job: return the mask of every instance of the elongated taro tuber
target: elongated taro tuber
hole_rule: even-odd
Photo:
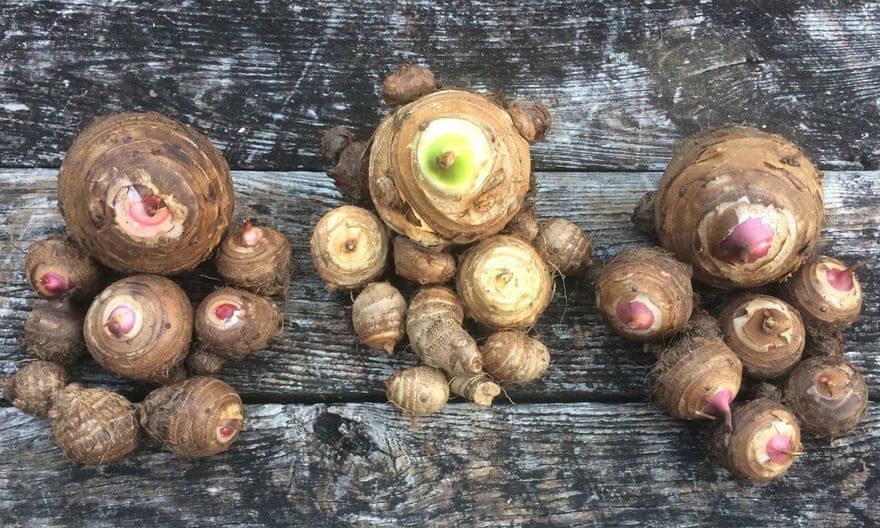
[[[825,217],[823,191],[821,185],[822,175],[796,146],[781,137],[746,128],[726,127],[701,134],[686,140],[669,164],[660,182],[655,199],[655,224],[661,245],[694,267],[695,277],[712,285],[728,288],[757,286],[782,279],[802,264],[814,248]]]
[[[265,347],[271,339],[280,332],[283,318],[275,304],[267,298],[248,291],[235,288],[225,287],[213,291],[202,300],[194,312],[194,334],[198,343],[197,348],[204,353],[209,352],[224,358],[237,360]]]
[[[724,306],[719,314],[718,320],[723,332],[725,341],[741,360],[745,373],[756,379],[773,379],[782,376],[795,366],[801,358],[805,346],[806,332],[798,311],[780,299],[768,295],[746,294],[731,300]]]
[[[394,354],[394,348],[405,336],[405,328],[406,300],[398,290],[388,282],[374,282],[367,285],[354,300],[352,308],[352,319],[355,332],[360,341],[372,349],[383,349],[389,356]]]
[[[147,434],[158,444],[177,455],[185,457],[201,457],[214,455],[229,449],[242,429],[244,418],[244,408],[237,392],[225,382],[213,377],[197,376],[155,390],[146,396],[139,409],[139,420]]]
[[[324,215],[315,226],[312,235],[310,245],[314,265],[329,291],[356,289],[362,287],[378,277],[385,271],[389,247],[388,235],[382,222],[370,211],[356,206],[346,205],[333,209]]]
[[[335,126],[323,131],[321,139],[321,153],[336,165],[327,170],[327,174],[333,179],[336,187],[346,201],[354,205],[365,205],[370,202],[366,179],[367,169],[367,143],[357,140],[353,132],[343,126]]]
[[[162,276],[141,274],[124,278],[111,284],[99,294],[88,309],[84,326],[84,335],[88,350],[98,363],[112,372],[137,380],[166,382],[173,378],[176,370],[186,355],[193,329],[193,310],[190,302],[183,290],[171,280]]]
[[[248,290],[260,295],[286,298],[288,292],[293,271],[292,256],[292,248],[286,237],[277,230],[264,226],[256,227],[248,219],[242,228],[230,231],[220,243],[216,257],[216,265],[218,273],[229,285]]]
[[[83,330],[85,311],[73,303],[70,297],[65,296],[59,299],[44,301],[34,305],[25,322],[23,336],[25,347],[32,356],[42,360],[50,361],[63,365],[71,364],[79,360],[86,350]]]
[[[468,316],[491,328],[527,328],[537,321],[549,303],[553,292],[553,281],[548,266],[533,247],[520,239],[509,235],[497,235],[486,239],[468,249],[462,257],[457,276],[457,287]]]
[[[542,376],[549,367],[550,359],[549,349],[542,343],[519,330],[504,330],[490,334],[480,348],[484,370],[496,380],[502,382],[523,383],[535,380]]]
[[[401,277],[416,282],[421,285],[432,284],[443,284],[451,280],[456,270],[456,263],[455,258],[449,251],[427,248],[416,244],[406,237],[398,235],[393,239],[393,258],[396,274]]]
[[[690,266],[680,262],[664,251],[652,248],[635,248],[621,251],[602,269],[595,287],[597,308],[612,329],[621,336],[638,341],[651,341],[665,337],[683,328],[688,322],[693,310],[693,292]]]
[[[496,383],[486,374],[478,374],[471,376],[458,376],[452,377],[449,381],[450,392],[457,395],[461,396],[478,405],[485,406],[490,406],[495,397],[501,393],[501,387]]]
[[[403,104],[379,124],[372,137],[369,155],[368,179],[370,196],[381,218],[395,231],[424,246],[439,246],[469,243],[499,233],[518,211],[530,187],[531,165],[528,144],[506,110],[488,98],[465,90],[449,89],[425,93],[434,86],[432,77],[429,82],[417,83],[418,89],[406,88],[395,91],[390,104]],[[534,114],[538,119],[550,121],[545,109]],[[396,84],[394,73],[385,84]],[[418,71],[408,66],[403,73]],[[536,133],[534,139],[544,134]]]
[[[868,397],[867,385],[864,377],[842,356],[821,356],[804,359],[790,372],[783,386],[783,401],[799,419],[804,431],[824,437],[838,437],[855,428],[866,412]]]
[[[427,365],[443,369],[451,376],[460,376],[469,377],[482,372],[482,360],[475,340],[462,326],[464,312],[460,301],[452,290],[441,286],[428,286],[420,289],[411,300],[406,313],[406,331],[412,348],[416,355]]]
[[[62,162],[58,178],[59,205],[70,235],[93,258],[113,269],[127,273],[152,273],[169,275],[193,268],[213,251],[230,222],[233,209],[233,186],[227,163],[208,138],[189,127],[156,113],[126,113],[96,119],[78,135]]]
[[[109,464],[118,461],[137,449],[140,443],[140,430],[134,405],[124,397],[108,390],[97,388],[90,388],[74,383],[68,385],[58,393],[48,415],[53,437],[65,456],[80,464],[91,465]]]
[[[855,274],[855,270],[858,266],[848,266],[833,257],[818,255],[812,257],[798,270],[782,284],[782,296],[797,308],[813,331],[819,333],[841,330],[853,324],[858,318],[862,309],[863,296],[860,284]]]
[[[33,243],[28,249],[24,263],[27,283],[42,298],[53,299],[63,296],[70,296],[79,301],[89,300],[99,289],[101,272],[96,262],[91,259],[81,247],[67,237],[51,237]]]
[[[742,380],[742,364],[720,337],[711,337],[682,335],[661,354],[649,377],[653,401],[663,410],[674,416],[690,420],[704,418],[722,417],[727,424],[730,420],[730,405],[738,393]]]
[[[783,405],[768,399],[756,399],[736,407],[732,410],[732,424],[730,428],[722,425],[716,429],[712,439],[712,451],[722,464],[739,478],[752,482],[764,482],[777,478],[787,471],[801,452],[800,429],[797,418]]]
[[[572,222],[561,218],[554,218],[540,224],[538,232],[532,243],[538,252],[554,271],[564,276],[571,275],[582,271],[592,263],[592,244],[582,229]]]
[[[390,378],[385,382],[387,398],[394,406],[403,411],[415,415],[425,415],[433,413],[441,409],[449,399],[449,386],[446,375],[439,369],[425,365],[421,365],[394,372]]]
[[[46,419],[57,394],[67,385],[67,375],[63,367],[48,361],[37,360],[26,364],[15,373],[7,377],[0,379],[0,386],[3,390],[4,397],[20,410],[25,413],[40,418]]]

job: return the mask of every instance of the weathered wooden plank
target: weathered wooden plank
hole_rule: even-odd
[[[0,8],[0,167],[58,166],[76,131],[95,115],[126,110],[158,110],[202,129],[221,147],[232,165],[238,168],[319,170],[324,164],[317,150],[318,132],[332,124],[349,124],[365,136],[385,111],[378,93],[381,77],[402,63],[415,60],[432,66],[443,83],[541,100],[550,105],[556,123],[547,143],[535,147],[536,165],[542,169],[661,169],[676,139],[705,127],[729,123],[750,124],[786,134],[826,167],[877,169],[880,150],[880,2],[705,3],[691,0],[592,2],[557,0],[545,2],[394,2],[368,1],[331,4],[313,1],[291,3],[271,0],[201,3],[67,0],[23,2],[2,0]]]
[[[382,76],[406,60],[430,64],[443,82],[549,103],[556,122],[547,142],[533,147],[541,181],[539,215],[563,213],[589,230],[601,261],[623,248],[648,242],[628,225],[629,211],[641,193],[655,185],[658,173],[619,170],[660,170],[679,136],[728,121],[755,125],[790,136],[827,169],[845,169],[828,173],[829,222],[820,247],[847,260],[872,259],[861,274],[868,297],[863,318],[851,332],[850,357],[866,371],[874,403],[880,393],[880,304],[877,299],[880,155],[880,2],[705,3],[692,0],[592,2],[348,2],[227,1],[222,3],[43,0],[25,3],[0,0],[0,167],[57,167],[75,132],[96,114],[126,110],[158,110],[192,124],[216,141],[234,167],[286,172],[235,172],[239,214],[279,226],[296,246],[297,279],[283,307],[287,326],[273,346],[223,372],[248,400],[249,428],[230,453],[198,461],[182,461],[151,446],[116,466],[81,468],[63,459],[48,437],[48,426],[0,403],[0,524],[7,526],[233,525],[566,526],[871,526],[880,524],[876,500],[880,416],[873,402],[866,420],[854,433],[831,443],[808,439],[806,456],[780,481],[757,487],[739,483],[705,460],[701,446],[704,427],[667,418],[640,402],[650,356],[609,333],[595,314],[590,292],[576,279],[567,280],[535,332],[549,342],[554,360],[544,380],[507,390],[517,406],[500,402],[489,410],[458,402],[414,425],[384,401],[380,383],[394,367],[414,362],[407,350],[392,360],[356,346],[348,321],[350,297],[325,293],[306,252],[310,226],[340,200],[320,171],[317,134],[329,124],[348,124],[365,136],[385,111],[377,91]],[[55,208],[54,171],[0,169],[0,376],[12,372],[25,355],[18,338],[35,296],[27,291],[21,271],[22,251],[35,239],[64,230]],[[139,397],[150,388],[118,379],[87,362],[73,370],[74,379]],[[217,284],[210,265],[178,278],[192,287],[194,300]]]
[[[243,392],[249,401],[324,401],[383,400],[382,383],[395,368],[414,363],[413,354],[404,349],[394,359],[358,347],[350,323],[351,296],[326,293],[314,270],[308,248],[311,228],[325,211],[340,203],[329,179],[320,173],[236,172],[237,214],[274,225],[287,234],[294,247],[296,274],[289,298],[281,307],[286,321],[283,333],[268,349],[227,367],[222,375]],[[558,281],[555,299],[532,332],[547,342],[553,357],[549,373],[538,382],[506,387],[513,401],[556,400],[641,399],[645,375],[652,359],[638,347],[611,334],[595,312],[592,294],[579,278]],[[23,250],[33,241],[48,234],[63,232],[63,223],[56,209],[53,170],[6,170],[0,172],[4,198],[0,203],[0,374],[9,374],[26,355],[19,340],[27,313],[37,298],[27,288],[22,269]],[[880,172],[829,172],[826,177],[828,221],[819,247],[850,262],[868,258],[873,261],[860,271],[867,297],[861,321],[850,332],[850,358],[865,369],[873,395],[880,394],[880,306],[875,292],[880,291],[880,279],[875,262],[880,252],[880,201],[876,193]],[[605,260],[624,248],[649,242],[629,224],[629,214],[642,193],[657,184],[658,173],[539,173],[538,214],[543,217],[561,212],[587,230],[594,242],[598,260]],[[90,360],[74,369],[73,377],[138,396],[148,390],[105,373]],[[198,300],[218,283],[209,265],[179,278]],[[709,294],[710,301],[722,298]]]
[[[827,526],[870,526],[880,523],[878,466],[880,455],[874,447],[880,439],[880,414],[874,408],[855,433],[830,443],[807,439],[806,454],[779,480],[758,487],[738,482],[703,455],[704,426],[676,421],[639,404],[520,404],[487,410],[457,404],[414,424],[387,404],[301,405],[249,405],[248,428],[229,452],[202,460],[182,460],[149,445],[117,465],[99,468],[76,466],[64,459],[49,438],[48,425],[9,409],[0,409],[5,431],[0,440],[0,521],[5,526],[76,526],[86,522],[92,527],[192,525],[279,526],[728,526],[732,528],[778,526],[813,527],[819,520]]]

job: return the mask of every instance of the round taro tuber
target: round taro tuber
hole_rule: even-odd
[[[535,206],[532,200],[527,197],[517,214],[509,221],[502,233],[511,235],[531,244],[535,241],[543,224],[539,223],[536,217]]]
[[[127,273],[150,273],[170,275],[194,268],[213,251],[230,222],[233,208],[233,186],[227,163],[207,137],[171,119],[155,113],[126,113],[96,119],[78,135],[62,162],[58,178],[59,206],[71,237],[85,249],[91,257],[113,269]]]
[[[454,256],[448,251],[426,248],[415,243],[403,236],[396,236],[393,241],[393,258],[396,274],[403,278],[414,281],[421,285],[432,284],[443,284],[452,279],[456,270],[456,261]]]
[[[109,464],[118,461],[137,449],[140,442],[140,430],[134,405],[124,397],[104,389],[84,387],[75,383],[67,386],[58,393],[48,415],[53,437],[65,456],[80,464],[95,465]]]
[[[540,224],[536,235],[532,242],[538,252],[555,272],[565,276],[574,274],[584,270],[592,264],[592,244],[582,229],[572,222],[561,218],[554,218]]]
[[[187,373],[192,376],[202,375],[207,376],[216,376],[222,371],[228,359],[212,352],[208,349],[199,345],[195,345],[187,355],[184,361]]]
[[[377,278],[385,271],[389,249],[388,236],[382,223],[372,212],[356,206],[344,205],[331,210],[322,217],[315,226],[310,241],[311,252],[314,265],[329,291],[357,289]]]
[[[797,418],[783,405],[768,399],[760,398],[733,408],[730,428],[724,424],[716,428],[712,438],[711,448],[715,457],[737,477],[750,482],[764,482],[777,478],[787,471],[801,452],[800,429]]]
[[[405,327],[406,301],[402,294],[388,282],[374,282],[367,285],[354,300],[352,308],[352,318],[354,330],[360,341],[372,349],[382,349],[390,356],[394,354],[394,347],[405,337]]]
[[[320,146],[321,154],[334,163],[338,163],[344,151],[351,145],[357,142],[355,134],[348,128],[341,126],[335,126],[322,132]]]
[[[863,299],[861,286],[855,274],[855,266],[847,266],[837,259],[828,256],[814,255],[806,263],[781,285],[782,296],[797,308],[811,330],[817,333],[827,333],[842,330],[853,324],[860,316]]]
[[[532,246],[518,238],[508,235],[496,235],[482,241],[470,248],[464,253],[458,270],[457,283],[459,294],[469,316],[490,328],[527,328],[537,321],[549,303],[553,292],[553,281],[548,266]]]
[[[540,378],[548,370],[550,359],[550,353],[548,348],[539,341],[518,330],[504,330],[490,334],[480,348],[481,352],[484,370],[499,382],[524,383]]]
[[[448,401],[450,390],[446,375],[439,369],[425,365],[421,365],[395,372],[385,383],[387,397],[390,403],[405,412],[415,415],[426,415],[440,410]]]
[[[214,455],[227,450],[232,444],[242,429],[244,418],[244,408],[238,394],[231,386],[216,378],[204,376],[197,376],[155,390],[146,396],[139,409],[139,420],[144,429],[153,440],[167,450],[184,457],[201,457]]]
[[[436,90],[438,86],[433,74],[428,68],[413,64],[407,64],[387,76],[382,85],[382,98],[389,106],[394,107],[409,103],[423,96]]]
[[[868,391],[865,378],[842,356],[818,356],[803,360],[790,372],[783,386],[783,403],[790,408],[799,419],[804,431],[817,435],[831,438],[840,436],[854,429],[864,416],[868,402]]]
[[[24,262],[27,283],[42,298],[54,299],[64,296],[72,297],[77,301],[89,300],[99,289],[101,272],[96,262],[91,259],[82,248],[67,237],[52,237],[35,242],[29,247]]]
[[[825,217],[823,191],[821,185],[822,175],[796,146],[781,137],[746,128],[726,127],[689,138],[671,160],[660,182],[655,199],[655,226],[662,246],[693,267],[696,278],[709,284],[726,288],[753,287],[782,279],[802,264],[814,248]]]
[[[724,306],[719,314],[718,321],[724,335],[724,340],[741,360],[744,372],[754,378],[764,380],[777,378],[785,374],[800,361],[806,343],[806,332],[798,311],[784,301],[768,295],[745,294],[731,300]]]
[[[738,393],[742,380],[742,369],[741,362],[720,337],[700,336],[694,337],[684,334],[662,352],[657,363],[651,371],[649,377],[653,401],[662,409],[671,415],[689,420],[714,417],[720,415],[727,424],[730,420],[730,405]]]
[[[3,390],[4,397],[20,410],[25,413],[40,418],[46,419],[57,394],[67,385],[67,375],[63,367],[48,361],[37,360],[26,364],[15,373],[7,377],[0,379],[0,386]]]
[[[651,341],[665,337],[683,328],[688,322],[693,309],[693,292],[690,266],[680,262],[664,251],[653,248],[634,248],[619,252],[602,270],[596,282],[596,304],[600,313],[617,334],[635,341]]]
[[[542,104],[529,100],[514,100],[507,104],[506,109],[513,121],[515,127],[526,141],[530,143],[538,142],[543,140],[550,129],[552,121],[548,109]]]
[[[85,311],[72,303],[70,297],[65,296],[59,299],[44,301],[34,305],[25,322],[23,336],[25,347],[30,354],[38,359],[50,361],[63,365],[71,364],[79,360],[86,349],[83,331]]]
[[[213,291],[203,299],[194,311],[194,334],[198,343],[197,349],[229,359],[241,359],[266,346],[270,340],[280,332],[283,318],[275,304],[267,298],[248,291],[227,287]]]
[[[97,362],[110,371],[137,380],[167,382],[174,378],[189,346],[193,327],[193,311],[191,303],[182,289],[170,279],[161,276],[141,274],[124,278],[111,284],[99,294],[88,309],[84,326],[84,336],[88,350]]]
[[[407,102],[382,121],[373,134],[369,155],[368,186],[372,200],[381,218],[397,233],[405,235],[418,244],[431,247],[469,243],[499,233],[518,211],[530,188],[531,164],[528,145],[506,110],[486,97],[465,90],[447,89],[423,95],[433,83],[416,83],[417,89],[395,89],[394,104]],[[548,122],[537,127],[549,126],[549,117],[546,111],[538,117]],[[544,136],[536,131],[535,138]]]
[[[217,271],[224,280],[232,286],[248,290],[260,295],[287,297],[293,271],[291,245],[283,234],[276,230],[265,226],[259,227],[253,226],[248,219],[242,228],[229,232],[220,243],[215,260]]]

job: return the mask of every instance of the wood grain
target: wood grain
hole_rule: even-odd
[[[150,445],[119,464],[97,468],[76,466],[59,455],[45,422],[24,415],[0,399],[0,526],[125,526],[731,526],[876,526],[880,435],[880,272],[880,1],[708,2],[694,0],[579,2],[569,0],[438,2],[228,0],[223,2],[46,0],[0,2],[0,376],[14,372],[27,356],[20,339],[25,319],[38,298],[26,288],[22,267],[25,249],[35,240],[65,231],[56,207],[55,172],[77,131],[98,114],[155,109],[206,132],[236,170],[237,220],[248,216],[281,229],[294,245],[296,273],[290,298],[281,304],[286,328],[269,347],[221,373],[247,401],[248,428],[228,453],[202,460],[181,460]],[[532,147],[539,180],[538,216],[563,215],[588,231],[601,262],[625,248],[651,242],[628,223],[631,210],[642,194],[654,187],[679,138],[705,128],[728,123],[753,125],[791,138],[825,169],[828,216],[819,249],[850,262],[870,259],[859,275],[867,295],[862,318],[849,332],[848,357],[864,370],[872,394],[867,417],[853,433],[832,441],[806,439],[806,453],[783,478],[759,487],[738,482],[706,458],[702,445],[708,425],[669,419],[645,403],[644,384],[652,355],[610,333],[597,315],[584,278],[558,280],[555,298],[533,333],[546,341],[552,352],[550,371],[536,383],[505,387],[508,394],[488,410],[455,400],[437,415],[412,422],[385,401],[381,383],[396,368],[416,362],[404,345],[393,359],[357,346],[349,323],[351,296],[325,292],[307,254],[311,228],[323,213],[342,202],[323,173],[318,136],[328,125],[347,124],[365,139],[386,111],[378,91],[383,76],[407,61],[429,65],[443,84],[540,100],[549,106],[555,123],[547,141]],[[137,401],[151,388],[109,375],[87,359],[71,372],[74,380],[119,391]],[[196,301],[220,283],[210,263],[177,278]],[[703,297],[714,310],[725,298],[724,292],[703,290]]]
[[[428,64],[444,84],[504,93],[507,98],[535,98],[550,105],[556,123],[548,142],[536,148],[536,165],[542,169],[661,170],[675,141],[702,128],[729,123],[748,124],[784,134],[804,146],[808,154],[826,167],[877,169],[880,155],[880,2],[705,3],[686,0],[659,3],[628,0],[606,3],[554,0],[546,2],[351,2],[332,4],[314,1],[240,0],[195,5],[166,0],[145,4],[133,1],[95,2],[83,0],[22,2],[3,0],[0,8],[0,167],[57,166],[77,130],[95,115],[130,110],[156,110],[183,120],[209,135],[235,168],[319,170],[325,165],[318,152],[318,133],[329,125],[347,124],[366,137],[385,110],[378,93],[382,77],[406,61]]]
[[[805,454],[782,479],[760,486],[738,483],[704,454],[705,426],[676,421],[640,404],[581,403],[512,405],[486,410],[465,404],[451,405],[438,414],[413,423],[386,404],[349,404],[335,405],[248,405],[248,428],[228,452],[208,459],[183,460],[149,445],[116,466],[77,467],[65,462],[48,436],[47,425],[9,409],[0,409],[7,432],[0,437],[0,521],[5,526],[65,526],[68,520],[87,519],[92,527],[192,525],[219,524],[239,526],[547,526],[645,526],[814,527],[818,518],[834,526],[872,526],[880,522],[875,500],[880,488],[876,444],[880,439],[880,415],[874,409],[855,433],[832,443],[808,439]]]
[[[226,367],[222,374],[252,402],[383,401],[382,383],[394,369],[415,363],[414,356],[404,345],[394,359],[358,346],[350,322],[351,295],[326,293],[312,265],[308,245],[312,227],[323,213],[341,203],[331,181],[322,173],[242,171],[233,174],[237,200],[236,215],[275,226],[288,236],[294,249],[295,276],[289,299],[280,306],[286,322],[282,334],[267,349]],[[557,279],[554,301],[531,332],[549,345],[552,357],[550,372],[536,383],[505,387],[513,401],[582,401],[643,399],[645,376],[653,357],[635,345],[611,334],[596,313],[592,293],[582,278]],[[880,181],[880,172],[827,172],[825,183],[828,217],[818,249],[848,261],[873,260],[859,272],[867,297],[860,322],[846,333],[850,339],[848,356],[865,370],[873,396],[880,393],[880,305],[875,295],[880,279],[874,262],[880,253],[880,202],[875,190]],[[19,341],[24,321],[37,296],[27,290],[22,268],[23,250],[36,239],[65,230],[56,206],[53,170],[3,170],[0,177],[6,195],[0,206],[0,243],[0,373],[11,373],[26,355]],[[560,211],[587,231],[595,247],[597,261],[606,260],[624,248],[651,243],[632,227],[628,216],[642,194],[657,184],[659,173],[608,173],[556,172],[538,174],[537,211],[544,218]],[[134,384],[104,372],[90,360],[73,369],[73,377],[139,397],[150,387]],[[176,278],[197,301],[220,283],[210,264]],[[708,289],[703,292],[710,306],[716,307],[728,296]]]

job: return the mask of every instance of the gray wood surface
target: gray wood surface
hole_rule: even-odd
[[[29,243],[64,231],[54,189],[57,168],[75,134],[95,115],[126,110],[157,110],[193,125],[218,144],[234,169],[238,219],[248,216],[281,229],[293,244],[296,271],[289,299],[281,304],[286,323],[281,336],[249,359],[228,365],[221,376],[241,392],[248,407],[247,429],[229,452],[205,460],[182,460],[149,445],[119,464],[98,468],[76,466],[60,456],[45,422],[25,416],[0,398],[0,526],[657,526],[879,526],[880,418],[880,272],[880,1],[704,2],[695,0],[588,2],[319,2],[243,1],[213,2],[51,1],[0,2],[0,376],[14,372],[27,356],[20,341],[25,317],[37,299],[27,288],[21,264]],[[537,210],[540,217],[562,214],[588,231],[600,261],[650,240],[630,226],[629,214],[641,195],[655,185],[678,139],[701,128],[730,123],[752,125],[793,138],[825,171],[828,218],[819,249],[849,261],[870,260],[859,273],[867,296],[862,318],[848,333],[848,357],[864,371],[872,394],[867,418],[851,435],[832,441],[806,439],[806,453],[783,479],[761,486],[739,483],[708,459],[702,446],[707,426],[668,418],[645,403],[644,381],[653,358],[639,347],[612,335],[595,312],[592,294],[582,278],[557,279],[554,300],[533,332],[548,343],[553,358],[542,380],[514,387],[489,410],[456,400],[436,415],[413,422],[385,402],[381,384],[394,368],[416,363],[406,346],[393,359],[357,345],[349,322],[351,296],[325,292],[312,267],[307,244],[311,228],[322,214],[340,202],[319,155],[318,134],[329,125],[346,124],[365,137],[386,111],[378,94],[382,76],[408,60],[430,65],[442,83],[540,100],[549,105],[555,124],[546,142],[533,147],[539,185]],[[122,380],[85,360],[71,370],[73,379],[140,399],[152,386]],[[196,300],[220,283],[210,263],[177,278]],[[719,306],[723,293],[702,291],[710,308]]]
[[[56,166],[76,131],[95,114],[131,110],[159,110],[204,129],[220,145],[233,167],[268,169],[319,169],[323,164],[314,138],[328,124],[346,124],[366,135],[385,110],[379,95],[379,79],[407,61],[429,63],[442,83],[542,100],[551,106],[555,122],[553,140],[536,148],[536,160],[543,169],[661,169],[678,137],[708,126],[742,122],[762,126],[797,140],[814,159],[843,168],[877,168],[880,161],[880,86],[879,3],[858,1],[724,2],[619,0],[614,2],[552,1],[398,2],[237,1],[182,6],[175,0],[153,2],[69,0],[65,2],[0,0],[0,120],[3,124],[0,166]]]
[[[73,466],[57,457],[44,424],[2,408],[0,414],[10,433],[0,438],[3,493],[0,498],[5,526],[67,526],[88,519],[88,526],[112,528],[134,522],[139,526],[460,526],[802,526],[876,526],[880,519],[876,504],[877,474],[875,445],[880,439],[880,415],[874,409],[856,433],[829,444],[808,440],[806,453],[783,479],[761,486],[739,483],[704,458],[701,433],[640,404],[557,403],[508,406],[483,411],[460,403],[413,424],[389,406],[365,404],[318,405],[249,405],[251,430],[243,433],[232,451],[207,459],[182,461],[167,453],[146,448],[117,465],[98,468]]]

